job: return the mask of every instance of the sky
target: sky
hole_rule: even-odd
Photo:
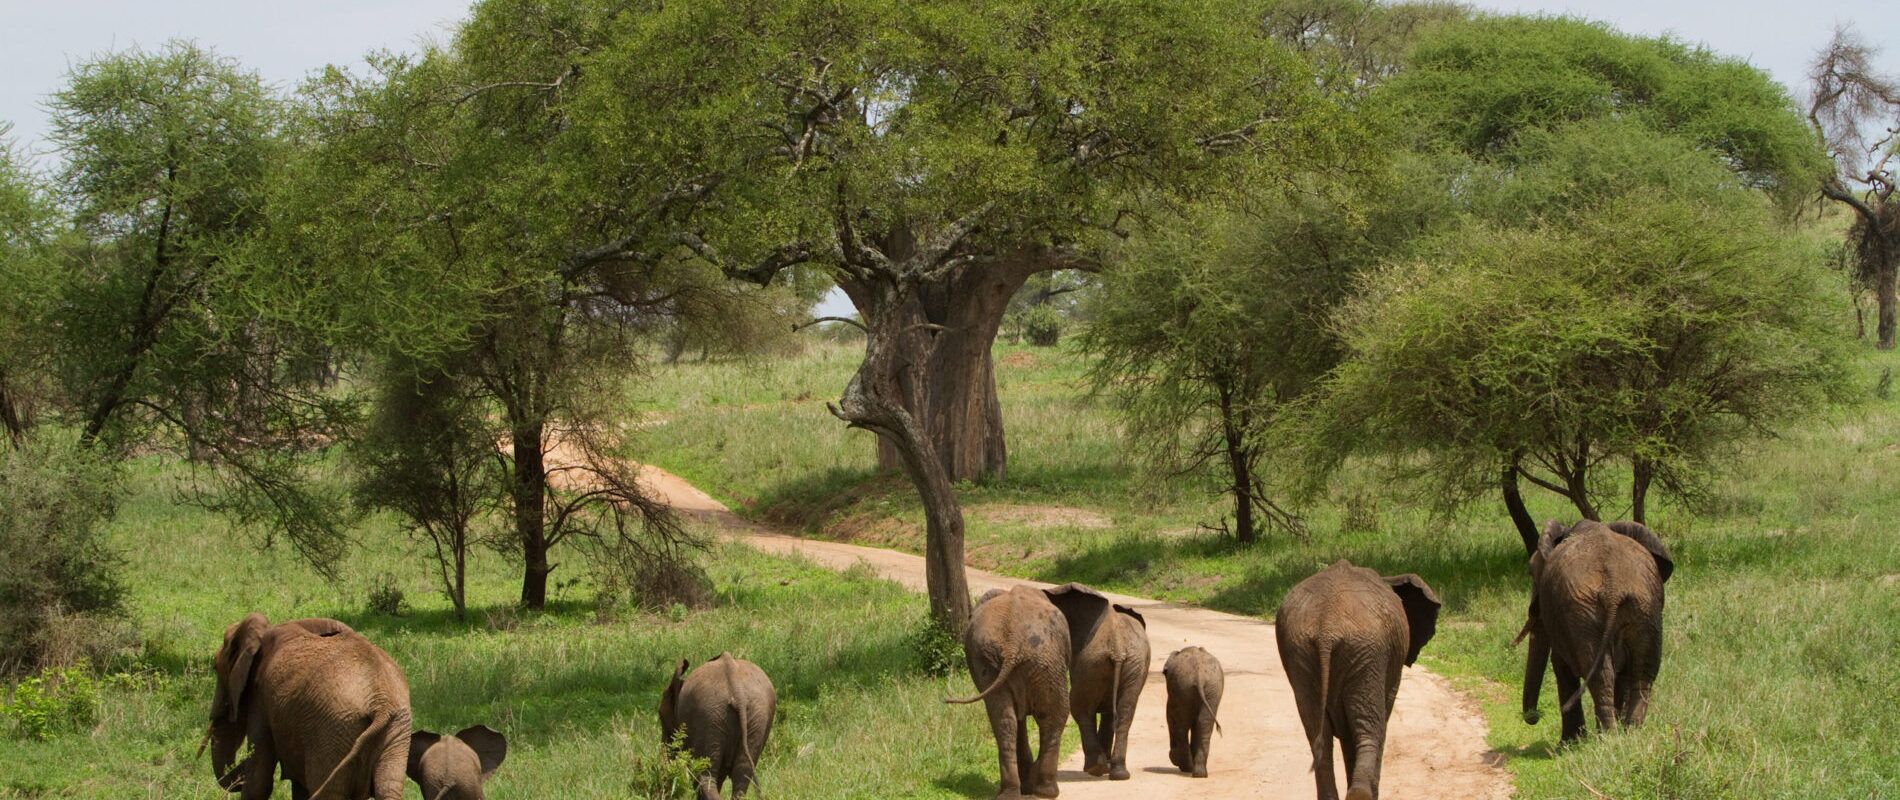
[[[13,123],[12,137],[46,168],[57,159],[42,137],[46,129],[45,98],[62,86],[69,65],[93,56],[135,46],[154,48],[173,38],[191,38],[259,72],[268,81],[287,89],[326,64],[358,64],[365,53],[378,49],[415,50],[422,41],[445,39],[456,21],[466,16],[469,0],[64,0],[0,0],[0,121]],[[1900,6],[1892,0],[1535,0],[1478,0],[1469,4],[1485,10],[1577,15],[1606,21],[1627,32],[1651,35],[1667,34],[1742,58],[1766,70],[1802,98],[1807,62],[1839,23],[1853,25],[1867,41],[1886,48],[1879,60],[1887,73],[1900,73]],[[850,313],[850,305],[836,292],[821,307],[820,314]]]

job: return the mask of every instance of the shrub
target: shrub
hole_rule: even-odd
[[[710,762],[706,759],[686,754],[684,746],[684,732],[677,732],[661,755],[636,757],[633,762],[629,787],[632,797],[638,800],[692,800],[696,797],[695,786],[696,776],[710,769]]]
[[[0,447],[0,671],[24,671],[65,664],[49,656],[77,657],[94,648],[75,644],[70,636],[85,626],[53,626],[57,622],[74,618],[101,623],[121,613],[124,593],[119,576],[121,560],[107,545],[99,528],[113,513],[118,478],[114,468],[69,437],[41,431],[23,440],[17,448]]]
[[[961,639],[954,631],[932,616],[926,614],[918,625],[906,636],[905,645],[917,659],[919,669],[927,675],[936,676],[949,675],[963,664],[963,649]]]
[[[13,721],[18,735],[27,739],[46,740],[61,732],[86,730],[97,722],[100,707],[99,684],[90,674],[88,665],[83,661],[75,665],[47,670],[22,680],[14,687],[6,704],[0,707],[0,714]]]
[[[398,584],[397,578],[392,574],[384,573],[377,580],[368,593],[367,608],[372,613],[390,616],[400,616],[405,598],[404,593]]]

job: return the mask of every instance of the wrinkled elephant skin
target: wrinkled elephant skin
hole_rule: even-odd
[[[728,778],[733,784],[732,798],[743,797],[755,781],[757,761],[769,738],[777,703],[775,688],[766,673],[754,663],[723,653],[688,673],[689,662],[681,659],[662,698],[659,712],[665,747],[681,736],[686,752],[709,761],[709,772],[696,777],[699,800],[718,800]]]

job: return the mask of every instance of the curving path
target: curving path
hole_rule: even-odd
[[[1154,660],[1131,733],[1128,760],[1133,779],[1116,783],[1082,773],[1080,748],[1063,761],[1060,778],[1065,793],[1097,800],[1168,800],[1314,797],[1310,752],[1278,657],[1272,624],[1257,619],[1111,593],[1110,599],[1141,611],[1147,623]],[[1498,756],[1486,747],[1486,724],[1473,704],[1454,692],[1443,678],[1418,667],[1407,669],[1390,726],[1380,792],[1387,798],[1452,798],[1478,800],[1510,797],[1511,784]],[[840,570],[864,562],[883,577],[922,592],[925,563],[920,556],[869,547],[786,536],[739,517],[713,498],[668,472],[643,466],[641,481],[681,513],[762,551],[797,555]],[[1188,644],[1202,645],[1222,661],[1228,680],[1219,719],[1225,732],[1214,740],[1207,779],[1191,779],[1169,765],[1162,666],[1170,653]],[[1045,587],[1040,583],[970,569],[967,576],[973,593],[1020,584]]]

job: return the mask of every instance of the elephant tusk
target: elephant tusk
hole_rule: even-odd
[[[208,724],[198,746],[196,753],[194,755],[194,760],[202,757],[209,742],[213,734],[215,724]]]
[[[1527,619],[1524,625],[1506,649],[1515,649],[1532,631],[1536,621]]]

